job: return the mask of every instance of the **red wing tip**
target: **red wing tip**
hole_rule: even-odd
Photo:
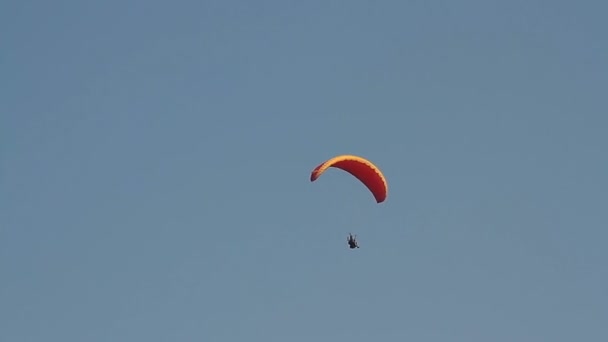
[[[314,171],[312,174],[311,172],[310,180],[311,182],[315,181],[318,177],[318,176]]]

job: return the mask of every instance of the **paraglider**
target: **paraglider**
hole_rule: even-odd
[[[385,177],[381,170],[369,160],[355,155],[339,155],[328,160],[318,165],[312,172],[310,176],[310,181],[314,182],[325,172],[330,168],[335,168],[340,169],[349,173],[360,181],[371,193],[378,205],[386,200],[388,193],[388,185]],[[356,240],[356,235],[349,234],[347,242],[350,249],[360,248]]]

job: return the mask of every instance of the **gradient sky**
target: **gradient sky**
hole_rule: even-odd
[[[0,340],[8,342],[76,342],[247,341],[251,342],[488,341],[608,341],[608,103],[608,30],[606,1],[166,1],[7,1],[0,3]],[[390,186],[388,201],[378,206],[363,186],[347,174],[334,170],[310,184],[309,172],[323,160],[346,152],[369,158],[384,170]],[[358,233],[361,249],[349,251],[345,239],[348,232]]]

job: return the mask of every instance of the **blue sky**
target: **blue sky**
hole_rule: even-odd
[[[278,341],[604,341],[608,339],[608,251],[608,157],[606,89],[608,85],[607,3],[599,1],[158,1],[21,1],[0,3],[0,90],[0,341],[80,341]],[[345,173],[333,170],[311,184],[309,172],[323,160],[347,152],[369,158],[384,170],[390,186],[388,201],[378,206],[363,186]],[[348,232],[358,233],[361,249],[349,251],[344,240]]]

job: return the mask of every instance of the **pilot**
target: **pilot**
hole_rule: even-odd
[[[349,246],[350,249],[359,248],[359,246],[356,240],[356,234],[354,237],[353,235],[349,233],[349,237],[347,238],[347,242]]]

